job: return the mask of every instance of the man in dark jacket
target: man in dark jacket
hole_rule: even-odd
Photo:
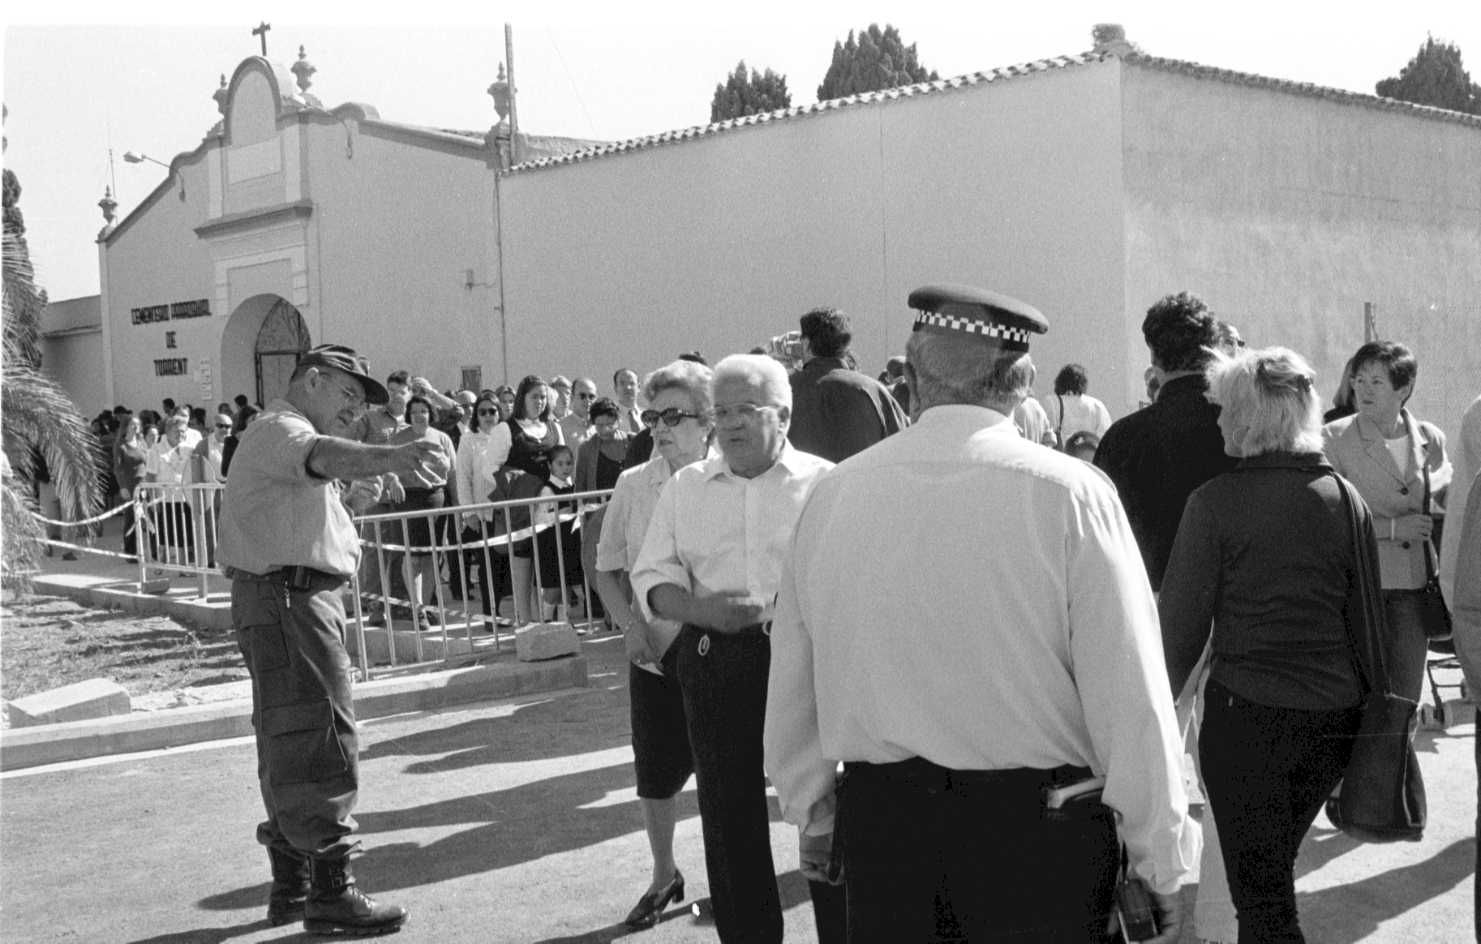
[[[1150,308],[1141,328],[1151,354],[1154,379],[1160,383],[1154,403],[1112,424],[1101,441],[1094,462],[1114,481],[1135,535],[1154,591],[1159,590],[1188,495],[1201,484],[1235,466],[1236,460],[1226,455],[1218,423],[1219,407],[1208,400],[1204,371],[1217,340],[1219,322],[1201,299],[1187,291],[1164,297]]]
[[[909,424],[891,391],[876,380],[849,367],[845,359],[852,336],[847,315],[834,308],[816,308],[803,315],[800,320],[805,366],[791,375],[793,410],[788,437],[793,447],[838,463]]]

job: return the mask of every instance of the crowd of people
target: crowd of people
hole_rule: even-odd
[[[377,382],[353,351],[329,345],[308,352],[283,400],[219,412],[210,431],[189,410],[168,409],[155,442],[146,416],[123,416],[113,450],[120,497],[142,482],[226,481],[220,558],[240,595],[272,611],[239,628],[254,680],[272,884],[269,920],[357,932],[400,926],[406,910],[374,902],[353,886],[354,721],[342,678],[343,589],[357,569],[362,588],[381,583],[378,528],[352,525],[350,516],[410,511],[398,573],[413,619],[434,620],[428,586],[444,579],[494,621],[506,596],[522,620],[551,618],[585,578],[626,648],[635,770],[653,872],[625,923],[649,928],[686,890],[673,845],[677,793],[695,776],[716,931],[722,941],[780,941],[782,919],[766,810],[768,776],[797,835],[820,941],[1101,940],[1124,877],[1146,884],[1166,943],[1190,921],[1200,941],[1301,942],[1293,873],[1302,838],[1343,775],[1371,671],[1352,643],[1365,590],[1382,600],[1383,655],[1396,692],[1419,701],[1429,642],[1417,623],[1417,594],[1438,571],[1455,607],[1475,615],[1480,574],[1481,396],[1468,410],[1454,462],[1442,430],[1408,411],[1419,364],[1404,344],[1376,340],[1354,352],[1325,417],[1314,371],[1300,354],[1275,345],[1255,349],[1192,293],[1171,294],[1150,307],[1141,328],[1149,351],[1146,404],[1114,422],[1079,364],[1065,365],[1039,397],[1029,343],[1049,325],[1031,305],[992,292],[947,286],[917,290],[908,348],[875,379],[856,370],[847,315],[825,307],[803,314],[798,330],[711,365],[695,351],[647,374],[617,369],[604,396],[593,378],[525,376],[515,387],[441,392],[402,369]],[[504,555],[435,555],[432,548],[502,533],[490,499],[536,499],[532,523],[551,526]],[[284,753],[303,727],[269,722],[268,712],[323,699],[328,691],[331,764]],[[260,664],[266,632],[319,640],[299,654],[291,693],[276,688],[283,666]],[[1180,761],[1190,750],[1208,803],[1199,825],[1190,818]],[[1481,683],[1481,625],[1455,643],[1473,690]],[[610,501],[572,527],[573,494],[611,490]],[[1197,905],[1184,916],[1177,890],[1201,856]],[[265,511],[272,490],[290,489],[300,520]],[[318,602],[292,613],[293,592]],[[1446,507],[1451,535],[1435,550]]]

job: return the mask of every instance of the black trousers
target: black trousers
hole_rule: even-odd
[[[839,791],[835,841],[842,841],[849,944],[1026,942],[1076,944],[1103,941],[1119,865],[1119,850],[1112,811],[1095,800],[1072,804],[1059,818],[1049,819],[1043,807],[1044,786],[1077,780],[1065,770],[952,771],[917,758],[893,764],[848,764]]]
[[[1238,917],[1240,944],[1300,944],[1304,941],[1296,910],[1294,866],[1300,844],[1322,806],[1344,773],[1360,718],[1360,708],[1329,711],[1307,711],[1266,706],[1245,700],[1211,678],[1205,686],[1206,708],[1199,738],[1200,761],[1206,789],[1218,826],[1230,892]]]
[[[770,819],[763,762],[763,735],[771,640],[756,626],[737,634],[721,634],[686,625],[674,645],[677,650],[677,670],[694,762],[708,877],[717,930],[722,944],[776,944],[782,940],[781,906],[770,842]],[[821,883],[809,883],[821,943],[834,944],[842,941],[844,901],[841,890]]]
[[[232,617],[240,648],[251,675],[259,784],[267,818],[257,828],[258,841],[267,846],[328,858],[343,858],[356,848],[354,810],[358,789],[358,743],[350,676],[352,666],[344,644],[345,615],[341,597],[345,580],[321,574],[305,589],[291,589],[283,576],[272,579],[237,577],[232,584]]]

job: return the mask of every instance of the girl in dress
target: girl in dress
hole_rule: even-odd
[[[534,538],[539,580],[545,618],[551,618],[560,604],[571,602],[569,596],[563,601],[562,592],[563,586],[570,593],[578,588],[582,580],[580,560],[580,543],[573,526],[574,520],[559,520],[568,517],[575,511],[575,501],[547,501],[536,507],[534,522],[537,526],[555,525],[537,533]],[[560,445],[550,451],[550,472],[540,493],[541,497],[556,497],[573,494],[574,490],[573,479],[576,455],[568,446]]]

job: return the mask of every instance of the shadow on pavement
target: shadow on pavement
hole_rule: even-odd
[[[1364,844],[1337,829],[1320,825],[1326,820],[1319,816],[1317,822],[1308,831],[1302,843],[1295,865],[1294,874],[1298,878],[1321,869],[1336,858],[1360,848]]]
[[[133,940],[128,944],[222,944],[237,937],[268,929],[270,927],[265,917],[250,923],[228,928],[203,928],[173,932]],[[313,940],[320,940],[305,933],[294,937],[281,939],[282,941]],[[266,897],[266,887],[264,884],[260,901],[265,909]]]
[[[361,836],[368,839],[368,851],[356,860],[355,871],[365,887],[378,892],[425,885],[508,867],[601,843],[643,829],[638,799],[597,806],[611,794],[635,789],[635,776],[631,762],[525,784],[509,790],[470,795],[400,810],[357,812]],[[197,905],[206,910],[233,910],[265,905],[269,884],[261,882],[202,898]],[[468,824],[472,827],[425,845],[407,842],[378,845],[373,834]],[[693,790],[678,795],[676,812],[680,820],[699,815]],[[771,806],[773,819],[780,815],[773,798]]]
[[[642,934],[644,930],[634,930],[620,923],[580,934],[540,939],[532,944],[607,944],[630,935]],[[714,923],[709,898],[702,898],[690,903],[672,907],[660,917],[659,924],[665,924],[676,920],[689,921],[696,927],[705,927],[709,935],[713,936]],[[799,905],[810,903],[810,893],[807,881],[797,869],[777,877],[780,904],[783,912]],[[694,918],[692,910],[696,906],[705,918]]]
[[[499,869],[596,845],[642,829],[642,816],[637,798],[593,807],[613,793],[633,791],[636,779],[630,762],[547,779],[506,790],[474,795],[391,812],[367,812],[356,815],[364,835],[410,829],[466,824],[473,827],[428,844],[400,843],[372,846],[363,859],[363,871],[379,873],[371,887],[388,889],[430,883]],[[681,820],[698,815],[696,795],[691,791],[678,795],[676,814]]]
[[[464,722],[418,732],[414,735],[374,742],[360,751],[361,764],[385,757],[407,756],[432,758],[410,763],[403,772],[413,774],[435,774],[481,766],[490,763],[515,763],[554,758],[630,744],[631,734],[626,691],[595,690],[539,701],[519,707],[509,715]]]
[[[1357,941],[1378,930],[1380,925],[1406,913],[1427,901],[1444,895],[1472,875],[1475,864],[1475,839],[1467,838],[1453,843],[1428,860],[1389,870],[1362,880],[1311,892],[1297,892],[1297,903],[1303,927],[1341,928],[1346,940]]]

